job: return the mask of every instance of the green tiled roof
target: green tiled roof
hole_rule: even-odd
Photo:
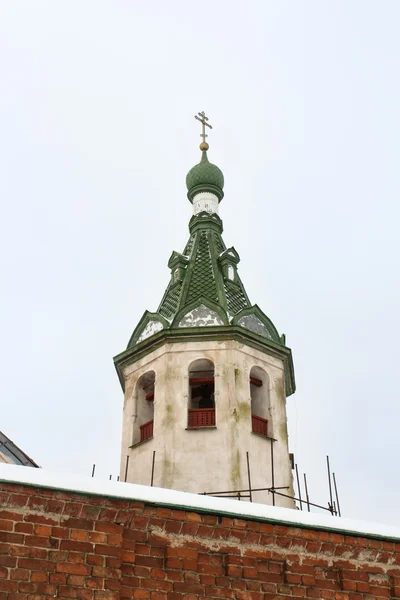
[[[187,296],[187,302],[190,303],[202,296],[212,301],[217,302],[218,298],[216,283],[212,265],[211,252],[208,236],[206,231],[202,231],[199,236],[195,255],[193,272],[190,277],[190,281]]]
[[[159,313],[167,319],[171,319],[175,315],[179,300],[180,293],[182,285],[180,281],[174,285],[169,285],[165,296],[162,303],[159,308]]]
[[[222,221],[216,213],[204,211],[194,215],[189,222],[190,236],[182,253],[173,251],[167,264],[171,270],[170,281],[156,313],[145,313],[131,336],[128,348],[132,348],[163,330],[168,329],[175,330],[193,328],[227,326],[242,327],[265,339],[272,340],[279,344],[285,343],[267,316],[256,306],[251,305],[237,269],[240,258],[234,247],[227,248],[222,238]],[[187,183],[190,191],[194,186],[200,194],[199,186],[208,184],[218,187],[222,194],[223,176],[220,170],[209,162],[204,150],[200,163],[188,172]]]
[[[170,280],[157,311],[153,313],[146,311],[135,328],[126,351],[115,358],[118,371],[123,385],[121,366],[128,357],[140,356],[168,340],[172,342],[191,339],[201,339],[207,329],[207,339],[237,339],[280,357],[284,362],[286,384],[288,394],[293,393],[295,387],[293,366],[290,349],[285,346],[285,335],[280,336],[274,325],[257,305],[251,305],[237,269],[240,258],[234,247],[227,248],[222,238],[222,221],[216,213],[200,212],[192,217],[189,223],[190,236],[182,253],[174,251],[169,258]],[[204,152],[201,162],[189,172],[187,181],[190,201],[198,193],[206,191],[216,194],[220,201],[223,195],[223,174],[217,167],[209,162]]]
[[[195,194],[201,192],[210,192],[216,194],[220,201],[223,197],[224,177],[222,171],[215,165],[209,162],[207,155],[207,151],[203,149],[202,154],[201,161],[188,172],[186,179],[186,183],[188,191],[188,197],[191,202]]]
[[[192,234],[185,247],[183,255],[189,259],[181,280],[174,282],[174,274],[172,273],[171,280],[157,312],[172,322],[176,314],[182,312],[185,306],[191,306],[201,299],[206,299],[213,303],[217,304],[232,317],[243,308],[250,307],[250,303],[234,264],[235,282],[229,280],[219,260],[219,256],[226,248],[220,232],[214,231],[215,225],[222,231],[222,222],[215,214],[212,218],[204,212],[192,219],[191,224]],[[204,224],[203,221],[212,221]]]

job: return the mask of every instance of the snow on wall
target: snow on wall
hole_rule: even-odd
[[[400,527],[371,523],[278,507],[234,500],[193,494],[166,489],[85,477],[75,475],[49,472],[45,470],[13,465],[0,464],[0,488],[2,482],[29,485],[91,495],[97,495],[147,503],[172,506],[190,510],[228,515],[233,517],[246,518],[286,524],[286,525],[328,529],[342,533],[389,538],[400,542]]]

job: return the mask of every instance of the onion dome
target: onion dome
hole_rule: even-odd
[[[223,191],[224,183],[224,177],[222,171],[215,165],[209,162],[207,155],[207,151],[204,147],[202,150],[202,156],[201,161],[188,172],[186,179],[186,185],[188,190],[187,197],[192,202],[195,195],[202,192],[208,192],[216,195],[219,201],[221,201],[224,195]],[[208,144],[203,145],[208,148]]]

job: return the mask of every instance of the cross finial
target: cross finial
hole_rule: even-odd
[[[208,150],[209,146],[205,138],[209,136],[205,133],[205,127],[212,129],[212,127],[207,121],[209,120],[204,111],[198,113],[198,115],[195,115],[195,119],[199,120],[202,124],[202,132],[200,135],[203,139],[202,143],[200,145],[200,149],[203,150]]]

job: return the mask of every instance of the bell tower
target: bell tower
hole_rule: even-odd
[[[245,490],[249,488],[249,474],[253,490],[275,486],[289,496],[293,496],[291,463],[288,447],[286,398],[296,390],[291,350],[285,344],[285,336],[279,334],[272,322],[256,304],[251,304],[238,272],[240,256],[234,247],[226,248],[222,237],[223,227],[219,214],[219,204],[223,198],[224,177],[222,171],[208,160],[205,127],[212,129],[204,112],[195,117],[202,123],[201,160],[186,174],[187,196],[194,209],[189,224],[190,237],[182,253],[173,251],[169,259],[170,281],[156,312],[145,312],[133,332],[126,350],[115,357],[114,361],[124,393],[123,423],[120,480],[196,493]],[[252,492],[252,501],[294,508],[294,500],[264,490]]]

